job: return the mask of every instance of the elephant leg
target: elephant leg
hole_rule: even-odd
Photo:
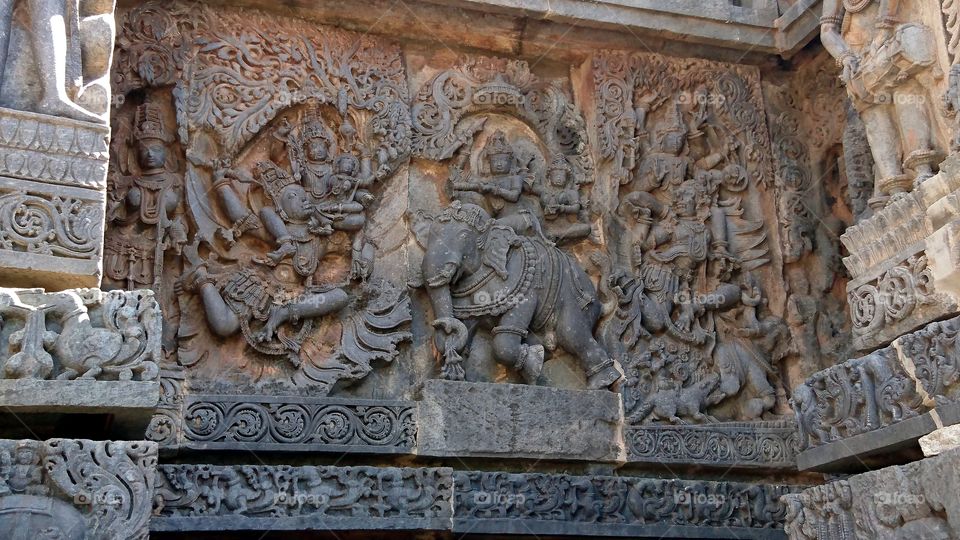
[[[593,326],[585,311],[581,310],[576,302],[572,300],[567,300],[562,304],[556,335],[561,348],[576,357],[587,375],[587,384],[592,389],[597,389],[609,387],[623,378],[623,372],[619,365],[600,345],[592,335]]]
[[[531,297],[517,303],[512,309],[502,316],[497,327],[493,328],[493,353],[496,361],[520,373],[528,384],[533,384],[539,376],[542,369],[544,354],[544,349],[542,345],[531,346],[524,343],[524,339],[529,332],[529,327],[536,310],[537,302]]]

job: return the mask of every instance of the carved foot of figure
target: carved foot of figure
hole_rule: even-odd
[[[289,319],[289,310],[287,306],[286,305],[276,306],[271,310],[270,315],[262,330],[257,334],[256,338],[258,342],[266,342],[272,340],[279,326]]]
[[[619,364],[612,359],[610,359],[594,367],[592,370],[588,371],[587,384],[590,389],[598,390],[599,389],[610,388],[619,383],[624,378],[624,374]]]
[[[286,242],[281,244],[278,249],[267,254],[267,260],[274,265],[279,263],[286,258],[295,254],[296,252],[296,246],[291,242]]]
[[[101,124],[106,123],[105,118],[101,116],[88,111],[77,105],[64,96],[59,99],[50,99],[44,100],[38,105],[38,110],[44,114],[53,116],[64,117],[80,121]]]
[[[531,346],[525,345],[521,345],[520,358],[517,368],[527,384],[534,384],[541,374],[544,361],[544,347],[541,345],[535,345]]]

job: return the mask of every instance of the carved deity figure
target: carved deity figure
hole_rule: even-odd
[[[72,0],[0,0],[0,83],[9,78],[20,78],[23,74],[15,70],[9,54],[14,10],[18,3],[23,4],[30,26],[25,32],[36,63],[40,96],[34,107],[34,112],[101,124],[106,124],[109,105],[109,74],[114,38],[113,20],[114,0],[78,1]],[[32,81],[21,81],[24,86],[30,85]]]
[[[490,136],[480,154],[481,158],[485,158],[489,170],[488,174],[472,174],[465,180],[451,178],[454,198],[463,202],[475,204],[490,210],[491,215],[520,234],[540,230],[540,224],[525,205],[521,197],[533,182],[533,177],[526,164],[520,163],[514,150],[503,131],[497,130]]]
[[[144,285],[158,289],[164,262],[163,258],[166,251],[171,250],[178,254],[187,239],[186,226],[180,207],[182,196],[182,175],[169,169],[168,159],[173,136],[166,124],[162,106],[150,98],[137,108],[134,133],[136,158],[139,174],[125,174],[121,171],[113,175],[107,217],[127,234],[113,234],[107,239],[105,262],[107,276],[131,289]]]
[[[544,225],[545,233],[549,239],[558,243],[563,243],[585,238],[592,233],[590,224],[586,222],[587,209],[580,196],[579,187],[571,177],[571,168],[564,155],[556,154],[547,171],[547,177],[543,186],[535,186],[531,189],[539,195],[540,207],[545,221]]]
[[[877,170],[877,183],[873,205],[883,205],[888,198],[905,192],[934,174],[934,164],[941,158],[935,148],[933,125],[927,90],[937,60],[933,30],[914,19],[922,12],[920,1],[902,0],[825,0],[821,22],[821,40],[842,69],[842,79],[866,127],[866,133]]]

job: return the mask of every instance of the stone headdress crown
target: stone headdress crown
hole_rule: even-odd
[[[284,170],[271,161],[266,160],[257,162],[254,172],[254,177],[259,181],[263,188],[274,201],[278,201],[283,188],[296,183],[296,180]]]
[[[549,171],[555,171],[560,170],[566,172],[570,172],[572,169],[566,157],[562,153],[558,153],[553,156],[552,162],[549,167]]]
[[[320,116],[319,112],[315,107],[311,107],[306,116],[304,124],[301,130],[301,138],[303,142],[318,138],[325,140],[328,144],[331,143],[329,130]]]
[[[505,133],[500,130],[493,133],[487,142],[484,149],[487,156],[508,155],[513,155],[513,149],[507,141]]]
[[[159,140],[167,143],[171,142],[173,138],[166,128],[162,107],[154,102],[147,100],[137,108],[136,115],[136,123],[135,136],[137,140]]]
[[[689,132],[686,124],[683,120],[682,115],[676,103],[667,108],[667,114],[658,124],[656,130],[656,134],[660,137],[670,134],[676,134],[685,135]]]

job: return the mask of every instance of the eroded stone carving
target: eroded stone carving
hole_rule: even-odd
[[[4,0],[0,5],[0,102],[17,109],[105,125],[110,105],[109,71],[112,57],[114,34],[114,1],[81,2],[77,0]],[[14,9],[19,4],[26,21],[22,30],[14,17]],[[12,56],[9,51],[20,51]]]
[[[325,399],[259,398],[255,396],[191,396],[187,397],[183,412],[183,437],[182,446],[206,450],[233,449],[340,451],[347,449],[354,452],[369,453],[411,452],[415,444],[417,429],[415,409],[412,403],[388,401]]]
[[[787,508],[778,499],[783,495],[796,490],[790,486],[622,477],[495,473],[491,472],[458,472],[454,474],[456,487],[455,522],[482,532],[486,520],[515,520],[523,523],[532,531],[538,533],[551,522],[562,522],[570,532],[579,524],[640,527],[644,525],[668,523],[680,530],[685,527],[722,527],[748,536],[750,529],[770,530],[778,528]],[[476,497],[478,493],[490,493],[490,497]]]
[[[615,217],[606,224],[611,256],[593,258],[602,275],[600,291],[607,307],[600,331],[606,348],[623,363],[628,377],[622,393],[630,423],[695,423],[756,420],[770,413],[776,402],[777,361],[784,357],[785,322],[767,311],[758,272],[771,260],[764,223],[758,213],[758,191],[770,182],[772,174],[758,75],[737,67],[698,61],[673,61],[652,55],[600,52],[593,62],[603,171],[619,183],[614,201]]]
[[[403,524],[429,528],[432,520],[450,519],[453,484],[452,470],[443,468],[419,468],[247,466],[163,465],[159,467],[156,512],[158,516],[152,526],[156,530],[193,530],[204,521],[217,520],[224,529],[240,529],[252,526],[245,520],[256,518],[273,518],[262,525],[268,527],[278,519],[300,518],[305,525],[325,518],[343,520],[357,528],[396,528]]]
[[[142,291],[130,292],[115,291],[106,293],[93,289],[46,293],[37,289],[0,289],[0,312],[3,318],[2,336],[8,344],[2,370],[3,378],[20,379],[51,379],[66,380],[79,379],[151,381],[157,379],[160,350],[160,313],[158,304],[150,293]]]
[[[0,521],[6,534],[13,538],[41,537],[78,539],[85,538],[105,539],[112,538],[146,539],[154,494],[154,482],[156,471],[157,449],[153,443],[53,439],[46,441],[0,440]]]
[[[752,422],[697,425],[689,426],[651,425],[628,427],[624,433],[630,461],[665,463],[696,463],[708,466],[755,468],[781,468],[792,469],[796,467],[797,427],[793,422],[775,421],[771,422]]]
[[[253,12],[216,14],[203,6],[145,4],[121,17],[121,52],[113,83],[125,93],[127,117],[119,124],[135,136],[115,144],[121,165],[114,184],[109,270],[120,286],[148,285],[157,290],[170,314],[164,348],[190,371],[200,389],[229,383],[221,375],[253,391],[245,370],[254,370],[264,377],[259,383],[289,388],[302,387],[326,394],[338,383],[363,379],[377,362],[389,362],[399,354],[399,344],[409,339],[410,307],[406,293],[387,268],[375,268],[373,262],[381,247],[366,231],[385,226],[378,215],[390,202],[379,199],[385,183],[405,161],[410,149],[410,122],[405,81],[397,47],[372,38]],[[245,359],[239,366],[228,350]],[[158,271],[182,265],[183,271]]]

